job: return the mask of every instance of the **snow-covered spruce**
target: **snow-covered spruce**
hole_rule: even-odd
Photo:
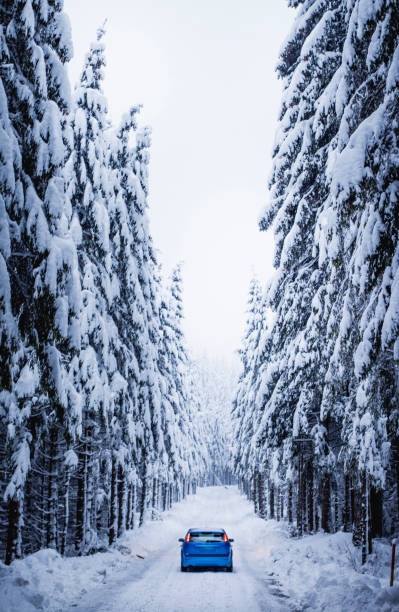
[[[363,561],[371,547],[371,537],[397,531],[399,483],[396,467],[399,455],[398,422],[398,210],[399,8],[396,1],[293,0],[288,3],[298,8],[295,24],[281,50],[278,71],[285,84],[274,153],[270,201],[260,219],[261,230],[273,227],[276,240],[276,276],[266,290],[266,306],[274,312],[273,323],[260,344],[260,360],[248,369],[245,344],[243,350],[243,372],[234,407],[237,433],[236,468],[248,493],[256,499],[262,484],[258,471],[267,478],[267,515],[279,517],[282,512],[291,522],[296,518],[297,531],[352,529],[355,543],[361,545]]]
[[[66,144],[69,134],[66,118],[70,103],[69,87],[64,65],[71,55],[71,42],[67,18],[61,11],[61,3],[33,2],[3,1],[0,11],[1,31],[1,121],[4,132],[1,139],[2,157],[1,189],[8,219],[2,243],[6,253],[6,271],[3,267],[6,321],[2,325],[2,335],[7,367],[2,383],[1,444],[1,472],[4,476],[1,494],[4,504],[1,516],[6,535],[2,540],[7,562],[41,546],[56,546],[57,524],[64,511],[63,500],[58,498],[58,489],[64,486],[65,476],[60,459],[70,432],[66,421],[74,421],[76,393],[70,383],[69,370],[73,356],[79,348],[80,287],[76,249],[70,233],[71,210],[65,197],[63,169],[67,153]],[[46,491],[46,497],[35,498],[33,492]],[[41,522],[35,509],[38,502],[41,509]]]
[[[187,390],[191,367],[184,348],[180,273],[176,272],[170,287],[163,288],[149,230],[147,205],[150,129],[137,130],[137,106],[125,116],[118,131],[112,130],[107,117],[107,103],[101,88],[105,61],[102,27],[90,49],[72,103],[64,64],[71,56],[70,28],[60,0],[13,0],[0,5],[0,353],[2,365],[0,383],[0,551],[7,562],[45,547],[67,554],[87,554],[107,545],[143,520],[149,512],[153,517],[193,489],[208,472],[207,455],[199,441],[194,398]]]

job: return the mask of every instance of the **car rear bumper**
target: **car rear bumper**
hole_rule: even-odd
[[[193,568],[198,567],[202,568],[231,567],[232,563],[232,555],[222,556],[182,556],[181,564],[185,568],[191,567]]]

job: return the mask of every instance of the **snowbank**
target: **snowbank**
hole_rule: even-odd
[[[389,589],[388,584],[390,568],[390,545],[375,542],[375,551],[365,566],[361,566],[360,551],[352,545],[351,534],[340,532],[335,534],[318,534],[304,537],[300,539],[289,538],[287,532],[284,540],[273,546],[266,566],[269,576],[277,576],[286,594],[300,605],[303,609],[334,612],[366,610],[368,612],[392,612],[399,609],[399,585]],[[275,521],[269,521],[266,529],[275,534],[276,526]]]
[[[80,596],[104,581],[109,574],[116,571],[126,564],[124,556],[116,550],[87,557],[62,558],[55,550],[45,549],[28,556],[24,559],[15,561],[10,567],[0,564],[0,612],[36,612],[41,609],[50,612],[63,609],[66,603],[71,604],[76,597]]]

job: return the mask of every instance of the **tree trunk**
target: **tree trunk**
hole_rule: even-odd
[[[259,511],[258,501],[258,473],[256,467],[253,472],[252,483],[252,499],[254,507],[254,513],[257,515]]]
[[[361,497],[361,493],[357,487],[352,486],[352,513],[353,517],[352,536],[352,541],[355,547],[360,547],[362,543],[362,520]]]
[[[326,532],[330,532],[330,506],[331,502],[330,481],[330,477],[328,473],[322,477],[321,490],[321,528]]]
[[[83,449],[78,453],[79,457],[77,480],[76,520],[75,537],[75,549],[78,555],[82,555],[84,551],[84,546],[86,529],[85,525],[86,513],[86,498],[87,454],[85,445],[83,445]]]
[[[270,514],[270,518],[273,519],[275,518],[274,496],[274,483],[270,481],[269,482],[269,500]]]
[[[297,527],[297,534],[300,538],[303,534],[303,510],[304,506],[303,493],[302,455],[301,453],[300,453],[298,457],[298,469],[297,492],[296,517]]]
[[[45,548],[45,544],[46,522],[45,518],[46,516],[46,470],[47,462],[43,461],[42,465],[40,467],[42,471],[40,489],[40,504],[39,537],[38,548],[40,549]],[[45,456],[46,446],[43,440],[43,448],[42,452],[44,458]]]
[[[47,500],[48,498],[47,513],[46,548],[57,549],[57,509],[58,505],[57,466],[57,454],[56,433],[54,429],[50,431],[49,463],[48,484]]]
[[[68,466],[66,469],[66,478],[64,496],[64,516],[63,527],[61,537],[61,555],[65,555],[67,543],[67,538],[69,523],[69,499],[70,485],[71,471]]]
[[[131,520],[130,527],[131,529],[135,529],[137,525],[136,517],[137,507],[137,484],[135,481],[132,485],[132,507]]]
[[[277,485],[276,496],[277,500],[276,501],[276,519],[279,523],[281,516],[281,493],[280,484]]]
[[[258,506],[259,510],[258,510],[260,518],[265,518],[265,514],[264,493],[264,476],[263,471],[259,470],[258,473]]]
[[[334,490],[333,488],[334,494],[334,532],[336,533],[340,528],[339,506],[338,491],[338,484],[334,479]]]
[[[152,496],[152,518],[153,520],[157,518],[158,502],[158,479],[154,477],[153,481]]]
[[[162,510],[165,511],[167,507],[167,483],[163,482],[162,485]]]
[[[315,527],[315,531],[318,532],[320,528],[321,505],[320,502],[320,480],[318,477],[316,480],[317,489],[315,486],[314,491],[314,505],[315,509],[314,514]]]
[[[116,457],[112,455],[111,489],[110,509],[109,520],[109,544],[111,545],[116,541],[118,524],[118,487],[117,468],[117,464]]]
[[[125,529],[126,522],[127,504],[127,486],[126,477],[123,469],[121,465],[119,465],[118,472],[118,538],[124,533]]]
[[[352,521],[351,502],[351,484],[350,477],[347,473],[345,476],[345,496],[344,500],[343,523],[343,527],[344,531],[349,533],[351,530]]]
[[[291,525],[293,522],[293,490],[292,481],[289,481],[288,488],[287,512],[288,517],[288,521]]]
[[[314,485],[313,470],[313,466],[310,462],[308,466],[307,491],[307,513],[308,530],[311,534],[314,529]]]
[[[7,539],[5,561],[5,565],[10,565],[13,560],[22,557],[22,526],[23,522],[22,518],[22,504],[21,500],[10,499],[8,502],[8,520]]]
[[[368,545],[368,489],[367,476],[365,472],[362,472],[361,479],[361,533],[362,555],[362,564],[365,564],[367,559]]]
[[[383,527],[383,518],[382,495],[382,490],[377,490],[374,486],[370,486],[370,528],[371,536],[379,538],[382,537]]]
[[[93,474],[93,428],[91,425],[87,430],[87,438],[86,451],[87,455],[86,460],[86,482],[85,505],[84,534],[84,551],[86,554],[92,527],[92,515],[94,503],[93,502],[94,491]]]
[[[125,529],[129,531],[131,523],[132,517],[132,485],[131,483],[128,487],[127,503],[126,520]]]
[[[147,506],[148,484],[147,467],[144,461],[144,466],[142,480],[142,486],[140,503],[140,507],[139,526],[142,526],[146,518]]]

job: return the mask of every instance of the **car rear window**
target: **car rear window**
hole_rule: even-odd
[[[217,542],[224,541],[224,532],[208,532],[204,531],[202,532],[191,532],[191,536],[190,540],[196,542]]]

